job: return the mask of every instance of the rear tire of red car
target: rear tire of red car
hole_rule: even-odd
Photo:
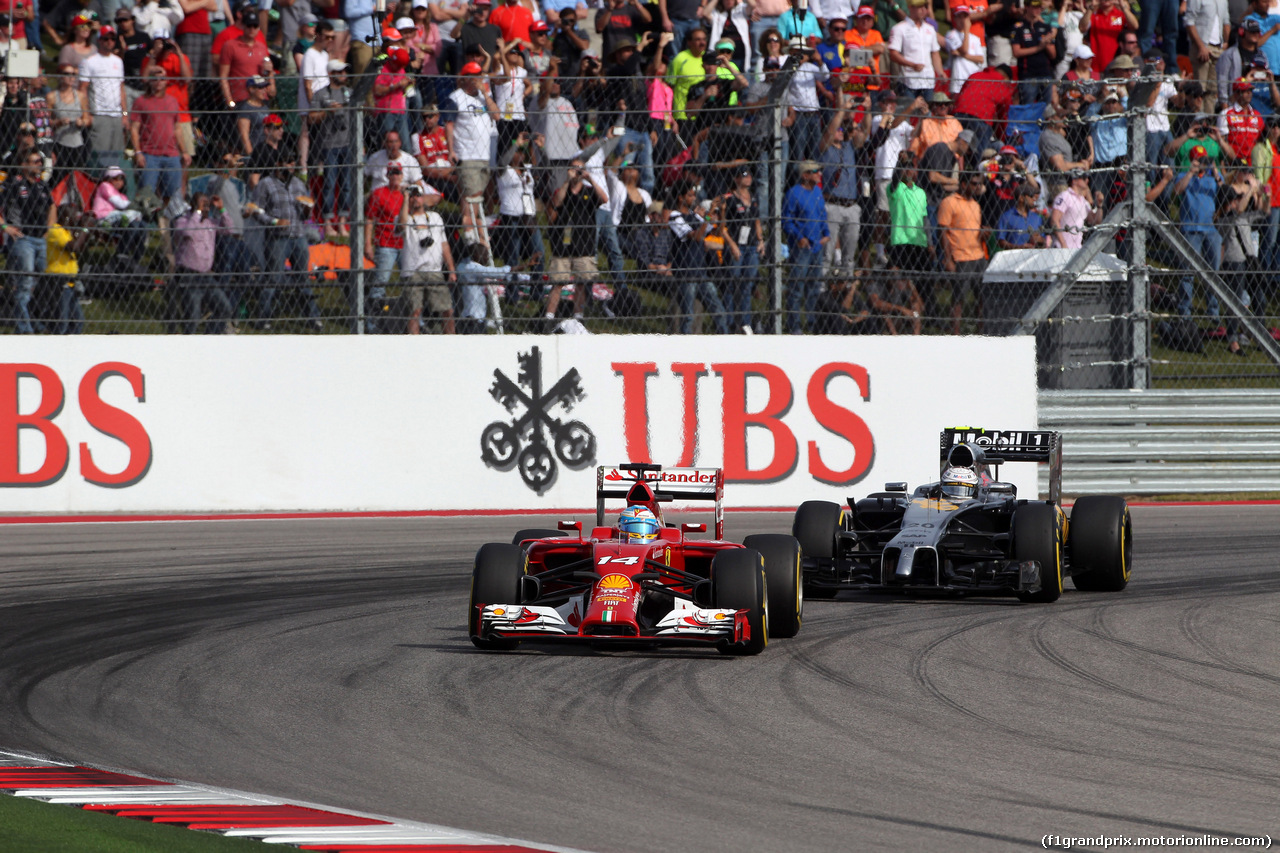
[[[767,646],[769,625],[768,594],[762,555],[753,549],[735,549],[721,550],[714,558],[711,565],[712,598],[714,608],[746,610],[750,634],[746,643],[721,645],[720,650],[723,654],[739,655],[752,655],[760,653]]]
[[[524,540],[550,538],[560,538],[565,536],[564,532],[558,530],[542,529],[521,529],[513,536],[512,545],[520,546]]]
[[[788,638],[796,636],[802,626],[804,597],[801,569],[801,550],[798,541],[792,536],[781,534],[757,534],[745,538],[743,542],[744,548],[758,551],[763,558],[770,609],[770,635],[776,638]]]
[[[514,650],[519,644],[519,640],[484,638],[480,634],[478,605],[503,604],[520,604],[521,581],[526,572],[527,558],[526,551],[518,546],[501,543],[490,543],[482,546],[477,553],[473,573],[468,621],[471,640],[476,647],[485,650]]]
[[[1132,538],[1131,520],[1126,502],[1120,496],[1086,496],[1076,500],[1070,516],[1068,546],[1073,574],[1072,581],[1076,589],[1084,591],[1120,591],[1126,587],[1131,574]]]
[[[1062,551],[1056,505],[1047,503],[1027,503],[1016,510],[1012,524],[1014,556],[1017,561],[1037,561],[1040,565],[1041,588],[1039,592],[1018,592],[1018,597],[1021,601],[1033,603],[1049,603],[1057,600],[1062,594]]]

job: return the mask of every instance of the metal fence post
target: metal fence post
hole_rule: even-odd
[[[1130,275],[1131,287],[1131,320],[1130,387],[1136,390],[1144,390],[1149,386],[1150,378],[1148,279],[1146,250],[1147,224],[1150,220],[1146,198],[1146,184],[1150,165],[1146,156],[1146,116],[1149,109],[1139,105],[1132,113],[1132,151],[1136,161],[1130,171],[1131,184],[1130,193],[1132,212]]]
[[[364,225],[363,214],[365,153],[364,148],[364,111],[361,104],[354,104],[354,133],[353,150],[355,155],[354,190],[352,220],[355,226],[351,230],[351,261],[354,272],[356,296],[356,334],[361,335],[365,334],[365,308]]]
[[[783,119],[784,107],[780,99],[775,99],[773,105],[773,149],[770,200],[770,217],[772,221],[773,264],[772,271],[772,300],[774,312],[774,334],[781,335],[783,331],[782,310],[783,267],[781,218],[782,214],[782,198],[786,164],[783,161]]]

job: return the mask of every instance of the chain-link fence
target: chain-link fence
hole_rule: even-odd
[[[1042,388],[1099,388],[1275,385],[1277,373],[1280,169],[1272,170],[1280,126],[1217,127],[1225,119],[1200,115],[1170,80],[1131,72],[1090,87],[1013,80],[992,68],[950,95],[852,68],[827,74],[807,49],[745,69],[704,55],[690,72],[697,36],[681,53],[626,49],[567,68],[538,66],[525,50],[459,67],[459,76],[405,73],[393,48],[355,76],[336,63],[314,76],[299,75],[287,60],[255,77],[151,76],[169,60],[163,45],[113,100],[96,72],[8,82],[0,130],[15,142],[3,168],[7,255],[0,323],[19,333],[369,333],[1036,334]],[[48,188],[57,228],[29,220],[36,183]]]

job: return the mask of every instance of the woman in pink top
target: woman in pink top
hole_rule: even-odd
[[[140,221],[142,216],[141,212],[130,208],[130,201],[124,193],[125,175],[119,167],[111,166],[106,169],[103,179],[92,196],[91,209],[100,226],[119,230],[121,235],[119,243],[120,252],[136,261],[140,258],[145,244],[145,231]]]
[[[407,40],[407,46],[424,56],[420,74],[423,77],[434,77],[439,74],[438,59],[441,50],[442,40],[437,24],[431,20],[429,7],[424,6],[416,6],[412,8],[410,16],[416,27],[415,32]]]

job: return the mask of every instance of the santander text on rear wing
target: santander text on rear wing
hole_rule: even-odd
[[[618,499],[633,503],[685,501],[706,501],[715,503],[715,539],[723,539],[723,506],[724,480],[722,468],[664,468],[660,465],[644,463],[628,463],[615,466],[601,466],[597,468],[597,526],[604,526],[605,503],[606,499]]]
[[[952,450],[959,445],[970,445],[981,450],[987,464],[999,465],[1010,462],[1043,462],[1049,465],[1049,490],[1048,499],[1055,503],[1060,502],[1062,461],[1061,433],[1054,431],[1015,430],[993,430],[971,427],[954,427],[943,429],[940,435],[940,457],[942,464],[946,465]]]

